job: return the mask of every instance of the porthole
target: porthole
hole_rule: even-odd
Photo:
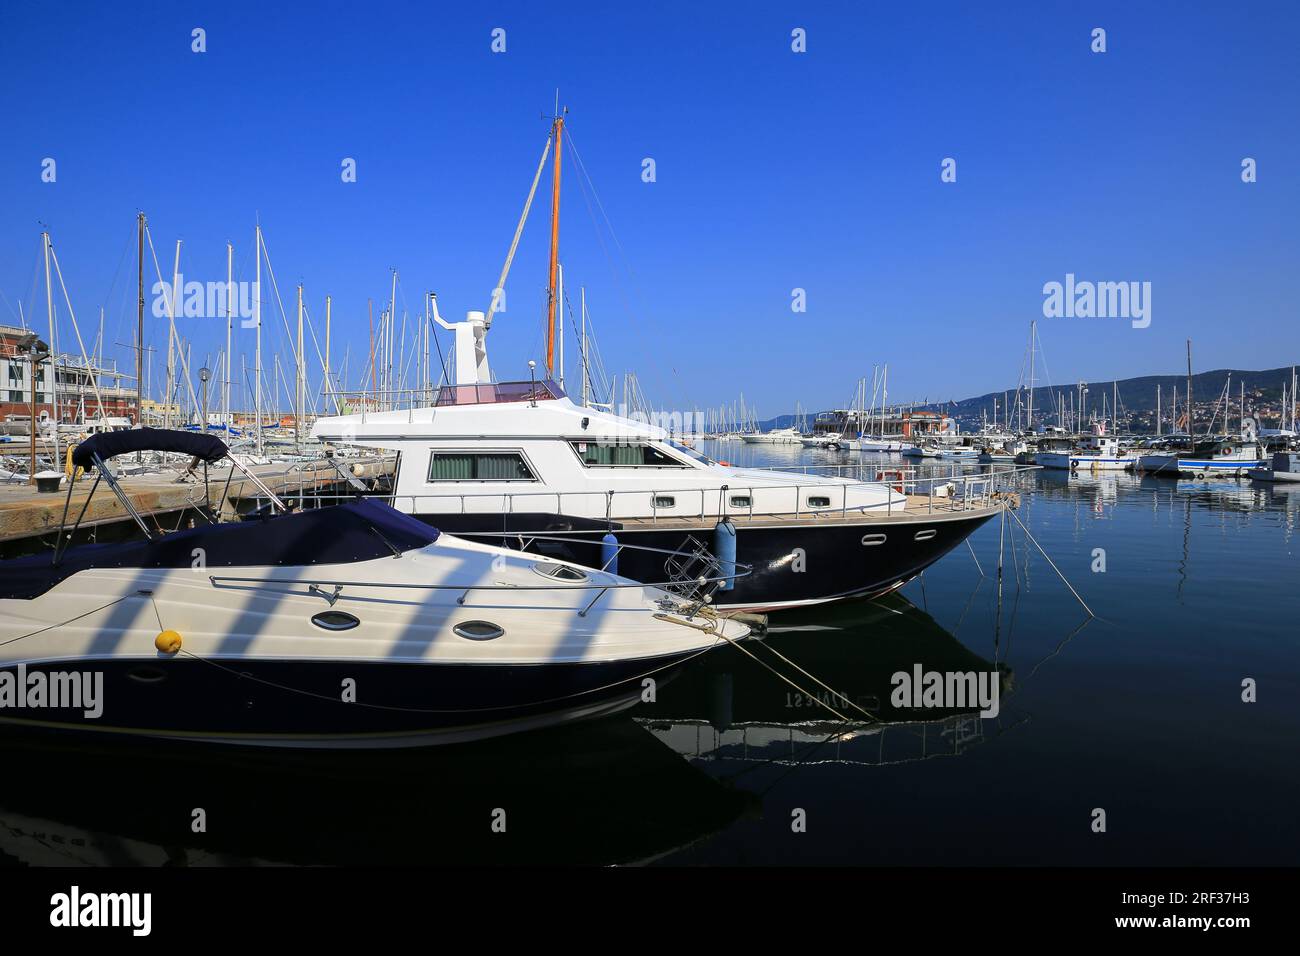
[[[453,630],[457,635],[470,640],[490,640],[498,638],[504,635],[504,629],[490,622],[477,620],[460,623],[454,626]]]
[[[733,508],[740,508],[747,509],[752,506],[752,500],[750,496],[732,496],[730,499],[730,506]]]
[[[555,580],[568,583],[579,583],[588,580],[588,575],[580,569],[562,564],[552,564],[538,563],[533,565],[533,569],[536,573]]]
[[[863,536],[860,543],[864,546],[875,546],[884,544],[887,539],[887,535],[883,533],[871,533]]]
[[[918,542],[930,540],[937,536],[937,529],[927,529],[926,530],[918,531],[913,538]]]
[[[326,610],[318,613],[311,618],[312,623],[323,629],[331,631],[343,631],[351,629],[359,625],[359,619],[353,615],[342,611],[332,610]]]
[[[810,496],[807,500],[808,507],[830,507],[830,498],[822,496]]]
[[[671,496],[655,496],[654,501],[654,508],[670,508],[675,507],[675,497]]]

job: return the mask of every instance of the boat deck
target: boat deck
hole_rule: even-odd
[[[995,514],[1004,506],[1018,507],[1020,494],[1003,492],[971,500],[908,494],[904,503],[891,509],[838,511],[834,509],[782,514],[729,515],[730,520],[738,527],[787,527],[835,524],[858,525],[905,521],[926,522],[967,519]],[[693,515],[614,519],[624,527],[633,529],[656,528],[697,528],[702,520],[713,521],[716,516]]]

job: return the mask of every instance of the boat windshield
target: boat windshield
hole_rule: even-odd
[[[541,400],[561,399],[565,394],[558,384],[549,380],[532,382],[514,382],[443,386],[439,390],[434,404],[438,406],[507,403]]]
[[[666,442],[670,447],[695,460],[708,465],[714,465],[716,462],[694,449],[676,441],[670,440]]]

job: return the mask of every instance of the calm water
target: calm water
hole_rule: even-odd
[[[377,754],[307,755],[37,745],[0,738],[6,785],[0,795],[0,863],[350,863],[562,862],[962,864],[997,863],[1235,864],[1300,862],[1300,837],[1292,821],[1300,790],[1300,660],[1296,628],[1300,618],[1300,494],[1234,481],[1193,482],[1038,472],[1022,480],[1021,518],[1098,617],[1089,617],[1014,521],[987,525],[926,574],[889,600],[772,616],[772,634],[748,656],[727,647],[660,690],[659,700],[627,715],[588,725],[455,748]],[[889,706],[890,674],[917,664],[928,670],[1000,671],[1001,713],[989,719],[952,711],[900,712]],[[896,459],[789,448],[706,444],[705,452],[737,464],[906,463]],[[845,698],[885,720],[833,740],[836,719],[813,696],[843,711]],[[189,832],[193,807],[207,810],[208,833]],[[1244,678],[1258,681],[1258,703],[1241,702]],[[1107,811],[1107,833],[1090,831],[1094,807]],[[494,808],[506,810],[507,833],[489,830]],[[777,654],[836,689],[834,698]],[[806,833],[791,832],[794,811],[806,814]],[[1104,549],[1106,571],[1094,572],[1094,549]],[[802,693],[767,668],[771,666],[815,696]]]

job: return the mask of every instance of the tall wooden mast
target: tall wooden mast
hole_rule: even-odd
[[[546,367],[548,379],[553,377],[555,344],[559,226],[559,213],[561,170],[561,144],[564,120],[562,115],[557,115],[552,126],[555,145],[553,176],[553,187],[551,229],[551,246],[548,289],[548,317]]]

